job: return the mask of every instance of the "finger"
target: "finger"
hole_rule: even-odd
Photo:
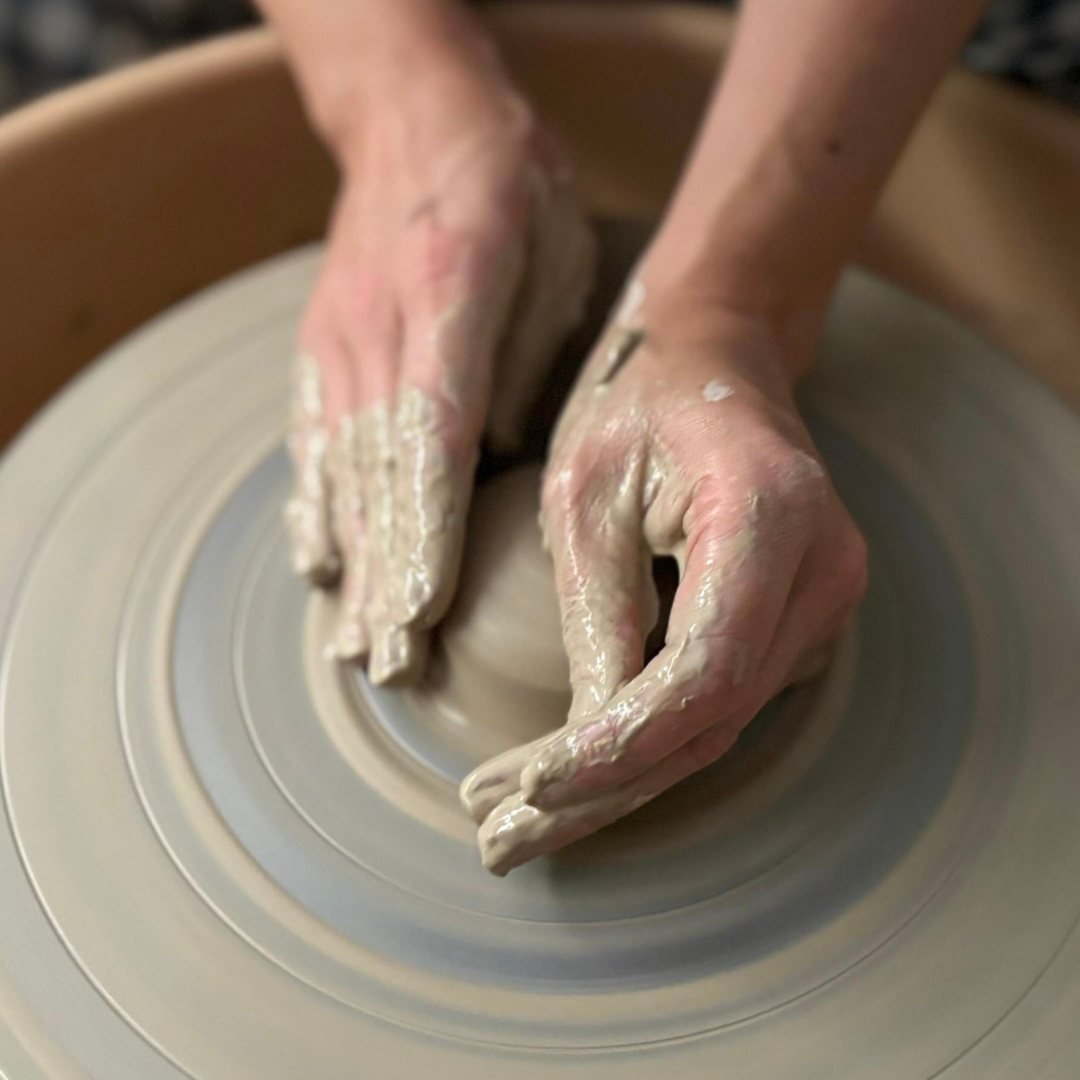
[[[497,803],[487,802],[491,809],[478,834],[482,861],[486,868],[501,876],[522,863],[559,849],[627,815],[682,780],[718,760],[733,747],[742,729],[771,696],[806,670],[801,659],[808,654],[818,659],[830,650],[816,641],[823,631],[820,604],[799,589],[801,570],[793,587],[791,609],[783,616],[769,661],[761,675],[761,692],[738,712],[710,726],[640,774],[578,802],[543,809],[526,802],[523,792],[509,792]],[[808,631],[814,644],[806,645]]]
[[[292,376],[291,427],[287,442],[294,466],[295,481],[293,493],[286,505],[286,519],[289,530],[293,570],[298,574],[320,584],[330,583],[339,572],[340,564],[331,533],[330,520],[330,498],[326,460],[331,437],[324,401],[324,382],[320,362],[312,352],[304,351],[295,360]]]
[[[503,876],[511,869],[535,858],[562,848],[637,810],[679,780],[721,756],[737,740],[738,728],[719,726],[695,737],[686,747],[638,776],[581,801],[549,809],[542,809],[527,802],[522,792],[512,793],[493,809],[478,831],[478,840],[483,866],[498,876]]]
[[[602,705],[643,667],[645,639],[655,621],[658,605],[651,575],[651,558],[640,537],[644,466],[641,461],[627,463],[617,454],[617,467],[604,468],[594,461],[580,467],[570,466],[549,475],[544,486],[544,522],[548,545],[552,555],[573,693],[570,718]],[[556,732],[484,763],[462,782],[461,800],[474,820],[482,821],[494,807],[519,789],[521,769],[532,759],[543,754],[560,733]]]
[[[375,206],[354,206],[341,213],[353,246],[347,274],[335,278],[335,302],[349,352],[350,367],[356,382],[354,421],[359,460],[359,490],[364,530],[363,560],[347,583],[345,600],[351,609],[362,608],[366,625],[369,679],[377,685],[409,680],[422,665],[426,650],[411,632],[396,625],[390,612],[390,582],[394,564],[394,484],[396,468],[393,426],[393,413],[401,354],[401,320],[391,288],[387,286],[384,251],[390,250],[389,217]],[[345,638],[350,637],[349,625],[342,625]],[[341,644],[358,645],[354,639]]]
[[[417,673],[426,658],[423,642],[407,628],[402,627],[395,622],[390,611],[390,580],[394,564],[394,450],[392,418],[386,400],[369,406],[358,415],[357,426],[364,468],[362,472],[362,489],[367,537],[368,579],[369,584],[367,612],[370,641],[368,674],[372,682],[378,685],[409,679]]]
[[[344,567],[334,651],[339,659],[350,660],[366,655],[370,646],[367,618],[369,556],[363,494],[363,463],[356,420],[353,416],[342,417],[330,447],[328,472],[333,484],[332,517],[334,534]]]
[[[368,675],[374,685],[402,686],[413,684],[418,680],[427,662],[430,649],[430,638],[428,633],[388,622],[376,624],[372,632],[372,644],[369,656]]]
[[[787,681],[787,685],[794,685],[815,680],[826,671],[832,662],[834,651],[832,642],[822,647],[811,650],[800,655],[791,669]]]
[[[767,702],[787,687],[819,676],[827,667],[835,648],[836,640],[850,622],[850,613],[858,602],[865,586],[865,556],[859,554],[860,541],[853,535],[851,552],[828,542],[816,542],[801,563],[779,623],[742,708],[698,734],[630,782],[641,795],[652,797],[697,771],[715,762],[733,746],[742,730]]]
[[[850,628],[854,612],[863,598],[867,582],[866,545],[861,535],[843,511],[836,527],[818,537],[812,545],[801,565],[782,619],[769,650],[769,657],[760,674],[758,695],[763,703],[784,688],[816,678],[826,670],[834,655],[837,640]]]
[[[743,706],[699,733],[638,775],[575,804],[544,809],[526,803],[522,793],[514,793],[492,812],[481,829],[480,842],[485,865],[499,874],[540,855],[560,848],[633,811],[683,779],[713,763],[732,748],[743,728],[767,701],[786,686],[820,674],[832,654],[836,638],[850,621],[851,612],[860,600],[866,585],[866,559],[864,543],[854,530],[844,527],[818,538],[802,560],[778,626]]]
[[[566,846],[636,810],[678,782],[714,763],[734,746],[740,732],[769,698],[789,683],[806,676],[808,655],[816,664],[831,651],[822,641],[836,629],[823,614],[820,598],[799,583],[804,579],[814,580],[805,560],[792,588],[791,599],[775,635],[773,647],[758,679],[758,691],[742,709],[701,731],[671,753],[629,780],[567,805],[541,808],[527,802],[522,792],[509,792],[492,807],[477,836],[484,866],[500,876],[522,863]]]
[[[410,385],[399,392],[395,428],[396,450],[394,569],[391,596],[391,616],[398,624],[426,630],[439,621],[447,610],[457,582],[463,546],[466,518],[478,452],[475,442],[465,448],[452,410],[445,402]]]
[[[493,445],[502,452],[518,448],[525,414],[562,340],[582,319],[594,276],[596,260],[596,241],[588,222],[585,209],[569,176],[552,179],[537,170],[531,177],[532,206],[524,279],[515,299],[509,329],[500,346],[487,429]]]
[[[611,463],[580,456],[563,467],[557,467],[545,478],[542,517],[546,541],[552,556],[564,644],[569,660],[572,693],[570,719],[602,709],[622,686],[642,670],[646,638],[656,617],[657,603],[651,573],[651,556],[644,544],[641,532],[645,464],[643,457],[626,462],[614,447]]]
[[[488,206],[474,194],[460,205],[453,200],[432,199],[410,218],[407,236],[400,255],[399,286],[405,336],[398,387],[396,564],[392,584],[392,615],[399,625],[427,628],[438,622],[448,608],[459,573],[466,516],[484,421],[489,406],[495,350],[505,329],[524,266],[524,201],[505,192]]]
[[[643,667],[645,639],[654,622],[658,606],[651,574],[651,557],[640,540],[642,465],[619,462],[620,470],[603,468],[594,461],[591,468],[570,466],[549,476],[544,485],[544,525],[552,557],[573,695],[570,718],[603,705]],[[535,758],[543,757],[562,732],[554,732],[522,747],[516,747],[478,767],[461,785],[460,798],[473,819],[481,822],[496,806],[518,791],[522,769]]]
[[[774,635],[809,538],[813,506],[784,501],[782,529],[756,498],[734,528],[728,528],[720,511],[705,497],[691,510],[683,576],[677,591],[664,647],[639,676],[617,694],[606,708],[578,723],[524,769],[520,783],[528,801],[544,808],[566,805],[635,776],[744,705],[748,677],[758,668]]]
[[[472,819],[479,824],[504,800],[518,791],[520,774],[523,767],[555,737],[556,732],[521,746],[514,747],[480,765],[463,780],[459,789],[459,795],[463,806]]]

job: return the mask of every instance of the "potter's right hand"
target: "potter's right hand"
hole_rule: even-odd
[[[633,286],[584,370],[554,436],[544,487],[542,519],[553,560],[574,696],[568,724],[557,732],[487,762],[462,784],[462,800],[480,826],[480,847],[485,866],[497,873],[577,839],[628,813],[725,752],[764,703],[787,684],[815,671],[861,596],[867,568],[863,541],[830,482],[793,402],[780,338],[755,321],[708,305],[703,315],[651,306],[642,286]],[[646,664],[645,639],[657,616],[650,562],[654,555],[675,555],[680,577],[662,650]]]
[[[564,155],[505,76],[486,43],[460,42],[424,49],[424,64],[381,68],[377,57],[364,58],[372,72],[353,102],[355,120],[321,123],[341,163],[342,186],[332,220],[325,262],[302,324],[290,445],[297,470],[297,489],[287,508],[296,570],[319,583],[342,579],[336,650],[342,658],[368,657],[369,675],[377,683],[408,678],[423,664],[427,632],[445,613],[454,590],[479,441],[485,427],[498,442],[512,442],[517,422],[560,339],[580,314],[591,279],[593,244]],[[465,19],[455,32],[466,36],[480,31]],[[388,24],[406,9],[387,8]],[[374,46],[393,52],[393,39]]]

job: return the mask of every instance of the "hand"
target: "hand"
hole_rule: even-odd
[[[816,670],[862,595],[866,574],[865,545],[826,474],[792,400],[781,339],[747,318],[710,311],[704,315],[650,306],[641,285],[633,284],[584,370],[555,433],[543,489],[542,520],[553,559],[574,700],[566,727],[482,765],[462,785],[462,801],[477,823],[483,864],[497,874],[571,842],[624,815],[725,753],[762,705],[786,685]],[[650,562],[655,555],[675,555],[681,572],[663,648],[646,666],[643,648],[657,613]]]
[[[591,280],[594,244],[563,153],[516,92],[500,77],[455,69],[452,74],[429,72],[404,85],[370,91],[374,103],[337,147],[344,174],[323,267],[301,328],[290,447],[298,482],[287,509],[296,571],[323,585],[341,576],[341,603],[335,650],[341,658],[369,657],[369,676],[378,683],[410,678],[423,664],[427,631],[445,614],[455,587],[478,447],[485,425],[498,443],[512,443],[521,415],[561,338],[580,316]]]

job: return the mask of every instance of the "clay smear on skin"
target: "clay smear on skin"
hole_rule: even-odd
[[[615,762],[657,714],[688,707],[705,675],[712,652],[701,633],[720,619],[720,582],[707,571],[695,596],[687,627],[673,635],[665,658],[632,693],[617,696],[603,709],[603,718],[582,722],[575,730],[557,732],[536,748],[521,769],[521,758],[512,763],[519,768],[519,789],[507,795],[482,822],[478,837],[483,864],[500,876],[539,852],[557,835],[564,841],[592,832],[634,810],[661,793],[665,786],[649,770],[611,789],[559,808],[543,809],[530,802],[544,785],[567,777],[583,763],[598,761]],[[746,676],[746,652],[734,650],[730,678],[737,684]],[[491,792],[470,777],[462,791],[489,804]],[[749,558],[758,542],[752,525],[746,529],[740,543]],[[506,781],[493,785],[500,795],[506,793]],[[668,700],[676,686],[680,700]]]
[[[549,785],[567,781],[581,766],[617,761],[657,716],[688,708],[716,665],[715,645],[704,636],[724,621],[722,595],[725,577],[738,574],[740,567],[760,554],[767,503],[760,491],[747,495],[747,513],[741,530],[726,544],[722,556],[723,569],[711,563],[705,566],[688,607],[674,611],[666,649],[632,690],[623,689],[593,717],[504,756],[505,766],[485,774],[483,767],[463,784],[463,798],[471,811],[488,810],[478,833],[482,860],[487,869],[500,875],[556,845],[566,844],[625,815],[660,794],[671,782],[663,759],[622,783],[560,806],[548,808],[536,804]],[[727,678],[736,687],[749,676],[750,648],[735,642],[729,650]],[[719,756],[737,739],[737,728],[720,724],[699,733],[709,740],[709,753]],[[801,452],[792,468],[815,479],[825,475],[822,466],[812,455]],[[654,497],[667,496],[663,522],[656,525],[657,532],[675,531],[671,520],[683,500],[658,491]],[[685,565],[685,539],[681,538],[669,548],[683,569]],[[494,794],[504,796],[496,806],[490,805]],[[515,790],[510,772],[519,768]]]
[[[378,684],[415,671],[423,661],[423,649],[415,631],[426,616],[440,569],[455,566],[460,551],[447,551],[447,545],[460,543],[458,521],[471,479],[471,469],[455,469],[437,425],[437,404],[433,398],[414,387],[404,389],[393,411],[385,400],[344,418],[332,440],[322,423],[321,378],[317,361],[309,356],[298,374],[292,443],[297,461],[297,491],[287,506],[296,568],[344,560],[346,567],[335,653],[342,660],[356,659],[370,650],[370,677]],[[332,516],[333,538],[322,518]]]
[[[460,544],[460,516],[471,480],[472,462],[459,469],[452,460],[439,427],[438,404],[434,397],[414,387],[404,388],[392,413],[387,402],[380,402],[359,413],[356,424],[361,433],[362,459],[360,463],[369,497],[369,542],[372,546],[373,568],[369,613],[372,643],[369,675],[377,684],[415,671],[423,660],[418,632],[427,628],[437,584],[455,569],[461,551],[448,548]]]
[[[368,582],[370,573],[360,455],[360,430],[355,416],[344,416],[331,442],[327,460],[327,473],[332,491],[331,501],[333,533],[345,572],[342,582],[338,628],[334,643],[327,650],[331,657],[350,659],[365,654],[370,646],[366,616]]]
[[[295,570],[324,585],[340,574],[342,553],[346,568],[336,652],[340,659],[355,659],[369,653],[369,676],[378,684],[417,672],[422,662],[424,632],[443,614],[454,586],[461,553],[464,516],[477,460],[453,460],[443,435],[444,411],[465,412],[477,384],[457,364],[442,365],[441,400],[415,387],[405,387],[391,406],[381,401],[348,419],[350,426],[332,467],[327,454],[334,449],[325,422],[322,377],[317,358],[306,353],[297,364],[290,440],[297,471],[296,492],[287,509]],[[505,254],[511,263],[493,276],[508,291],[504,302],[473,296],[451,300],[435,317],[427,333],[428,347],[437,353],[461,352],[461,334],[467,336],[468,356],[496,337],[511,303],[514,281],[519,282],[518,315],[542,337],[548,348],[525,350],[538,366],[582,312],[592,276],[594,245],[578,200],[559,190],[553,199],[550,181],[538,172],[529,176],[533,207],[530,229],[551,228],[552,212],[558,228],[557,242],[541,245],[532,236],[530,252],[546,251],[551,257],[547,274],[525,273],[516,265],[526,254],[514,247]],[[515,395],[503,392],[502,432],[505,441],[518,408],[505,406]],[[530,386],[530,377],[515,369],[508,388],[519,393]],[[576,252],[573,275],[566,275],[567,248]],[[575,245],[568,245],[566,229],[580,233]],[[520,353],[526,343],[511,335]],[[343,524],[332,523],[332,505]]]
[[[703,393],[703,397],[706,402],[713,403],[721,401],[733,395],[734,391],[728,386],[718,380],[712,380],[706,384]]]
[[[392,614],[396,621],[407,625],[425,617],[433,602],[440,569],[448,562],[456,563],[458,553],[448,553],[449,544],[460,544],[462,504],[471,481],[474,462],[467,462],[465,468],[455,467],[439,427],[438,405],[432,397],[416,388],[407,388],[399,398],[396,415],[396,431],[398,482],[398,533],[395,539],[395,561],[391,576],[400,588]]]
[[[296,573],[320,582],[331,580],[339,571],[340,565],[331,541],[325,470],[330,438],[325,419],[322,372],[317,358],[312,353],[303,353],[295,361],[292,386],[291,423],[288,445],[295,469],[295,490],[286,505],[285,514],[290,533],[293,568]]]

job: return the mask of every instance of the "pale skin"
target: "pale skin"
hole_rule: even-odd
[[[545,473],[541,515],[554,566],[575,699],[565,728],[481,766],[462,786],[462,801],[478,823],[484,863],[497,874],[596,830],[722,755],[768,698],[815,668],[860,601],[867,577],[864,543],[830,482],[792,399],[792,386],[809,367],[830,292],[909,130],[983,6],[970,0],[744,0],[735,46],[665,217],[582,374],[554,434]],[[261,0],[286,47],[314,120],[341,162],[343,182],[323,270],[300,336],[312,372],[293,443],[301,479],[292,514],[298,569],[316,579],[344,572],[340,654],[364,659],[379,682],[411,676],[422,667],[425,637],[452,599],[477,448],[484,429],[506,442],[558,341],[580,312],[593,253],[565,155],[509,78],[473,13],[447,0]],[[682,572],[662,652],[645,665],[644,642],[655,615],[649,560],[674,554]]]

